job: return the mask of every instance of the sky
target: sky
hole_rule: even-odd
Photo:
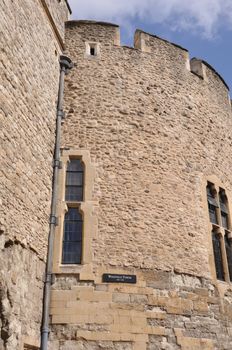
[[[156,35],[180,45],[189,50],[190,58],[195,57],[203,59],[213,66],[216,70],[224,79],[229,86],[232,93],[232,0],[68,0],[73,12],[72,19],[91,19],[101,21],[106,21],[119,24],[121,28],[121,42],[125,45],[133,46],[133,37],[134,33],[137,28]]]

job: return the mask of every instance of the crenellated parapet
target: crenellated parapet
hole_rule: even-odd
[[[175,64],[178,62],[179,65],[185,67],[189,70],[190,69],[189,58],[188,50],[176,44],[170,42],[155,35],[153,35],[137,29],[135,33],[134,40],[134,48],[142,51],[143,52],[149,53],[155,56],[161,52],[165,55],[166,60],[165,61],[166,63]]]
[[[138,58],[138,54],[144,60],[140,62],[141,65],[145,64],[146,56],[151,65],[158,66],[161,71],[166,70],[170,70],[170,77],[177,74],[177,80],[179,73],[182,80],[184,74],[187,80],[197,80],[191,75],[194,75],[201,79],[197,82],[201,85],[201,81],[204,86],[208,85],[210,90],[220,90],[220,96],[228,101],[229,88],[225,81],[213,67],[204,60],[194,58],[190,59],[188,50],[174,43],[170,42],[155,35],[147,33],[141,30],[137,29],[134,36],[134,47],[121,46],[120,37],[120,26],[110,23],[84,20],[66,22],[67,35],[72,31],[73,44],[76,48],[76,52],[79,53],[82,47],[81,43],[90,41],[94,43],[99,42],[103,50],[110,47],[121,52],[121,58],[118,54],[119,59],[123,59],[124,53],[133,49],[137,51],[136,55]]]

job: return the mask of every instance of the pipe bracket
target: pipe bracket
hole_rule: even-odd
[[[57,112],[57,116],[62,118],[63,120],[65,116],[65,112],[62,110],[58,110]]]
[[[53,159],[53,168],[63,169],[62,168],[62,163],[59,159],[55,159],[54,161]]]
[[[58,219],[55,215],[51,215],[50,218],[50,222],[49,220],[50,225],[53,225],[58,226]]]

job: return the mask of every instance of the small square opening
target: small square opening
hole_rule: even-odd
[[[99,57],[100,55],[100,43],[96,42],[86,42],[85,45],[86,50],[85,51],[85,57],[87,58],[91,58],[89,59],[93,58],[94,59]]]

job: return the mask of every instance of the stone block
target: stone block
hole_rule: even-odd
[[[116,303],[130,303],[130,295],[126,293],[113,293],[112,297],[112,301]]]
[[[133,303],[145,304],[148,302],[148,298],[147,295],[139,294],[131,294],[130,297],[130,302]]]
[[[84,324],[88,323],[89,318],[88,315],[69,314],[68,315],[60,314],[59,314],[54,314],[52,315],[51,324],[55,325],[56,324]]]
[[[133,345],[133,350],[147,350],[147,346],[146,342],[134,342]]]
[[[92,297],[92,301],[99,302],[111,302],[112,300],[112,293],[100,291],[96,291],[98,292],[94,292]]]
[[[209,310],[208,304],[204,302],[198,301],[194,301],[193,306],[194,310],[195,310],[199,312],[207,313]]]
[[[146,333],[149,334],[154,335],[158,335],[162,336],[166,335],[166,332],[164,327],[159,327],[147,326],[146,329]]]

